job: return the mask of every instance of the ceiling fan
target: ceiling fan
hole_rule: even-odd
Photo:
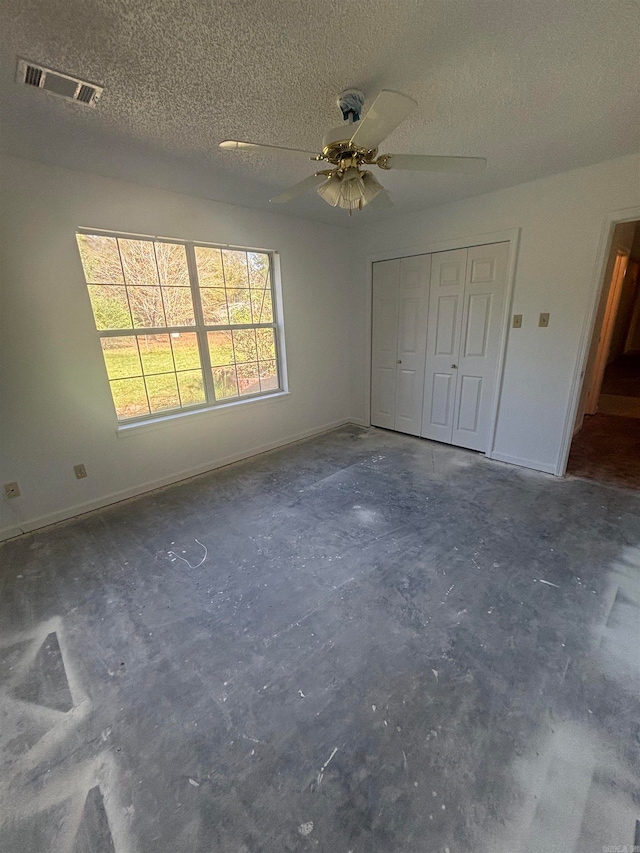
[[[378,154],[379,144],[419,106],[413,99],[403,94],[388,90],[381,91],[365,115],[361,118],[365,97],[359,89],[347,89],[338,96],[337,101],[344,120],[342,124],[329,130],[324,136],[322,143],[322,153],[235,140],[225,140],[218,145],[221,149],[231,151],[251,151],[309,157],[310,161],[326,161],[332,167],[316,172],[269,201],[276,203],[285,203],[314,188],[328,204],[349,210],[349,215],[377,198],[376,206],[392,205],[389,196],[372,172],[363,167],[376,165],[384,170],[404,170],[471,173],[481,171],[486,165],[486,158],[403,154]]]

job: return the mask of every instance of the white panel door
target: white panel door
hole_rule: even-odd
[[[396,382],[397,359],[400,269],[400,259],[395,259],[373,263],[372,343],[371,412],[371,425],[391,429],[395,428]]]
[[[418,256],[402,258],[400,262],[397,361],[395,411],[394,429],[412,435],[420,436],[423,402],[426,337],[431,256],[426,254]]]
[[[459,356],[456,362],[458,366],[458,377],[453,416],[453,428],[450,440],[454,445],[487,452],[488,446],[492,405],[497,379],[497,371],[506,288],[506,279],[509,242],[473,247],[467,250],[466,275]]]
[[[463,301],[467,264],[467,248],[432,254],[426,350],[426,361],[421,436],[451,444],[452,439],[457,379],[457,363],[459,351]]]

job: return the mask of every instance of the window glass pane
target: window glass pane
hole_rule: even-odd
[[[250,285],[252,288],[265,289],[269,287],[269,258],[268,254],[248,252],[247,257]]]
[[[212,369],[215,394],[217,400],[238,396],[238,391],[236,375],[236,369],[233,365],[226,367],[215,367]]]
[[[246,253],[242,251],[230,250],[222,250],[223,262],[225,281],[227,289],[232,288],[249,288],[249,283],[247,261]]]
[[[199,370],[192,370],[177,373],[177,377],[182,405],[186,406],[200,404],[206,402],[205,394],[201,371]]]
[[[218,332],[207,332],[209,347],[211,366],[226,365],[233,364],[234,360],[232,336],[231,331],[222,331]]]
[[[125,281],[128,286],[159,286],[153,241],[123,239],[119,238],[118,242],[125,277]]]
[[[161,286],[190,288],[190,281],[185,246],[178,244],[156,242],[155,247],[157,268]]]
[[[257,352],[255,330],[249,329],[250,330],[233,331],[233,341],[236,363],[256,361],[258,357]]]
[[[142,370],[135,336],[101,337],[103,353],[109,379],[116,379],[142,375]]]
[[[271,293],[267,290],[251,290],[251,300],[253,315],[253,323],[268,323],[273,322],[271,299]]]
[[[270,274],[271,255],[264,252],[194,246],[198,288],[193,291],[187,244],[129,237],[76,234],[78,247],[118,419],[123,420],[212,402],[210,378],[205,384],[200,355],[206,331],[216,401],[276,390],[279,386]],[[204,329],[196,323],[202,312]]]
[[[242,364],[237,364],[237,371],[239,391],[240,395],[260,393],[260,386],[258,370],[258,365],[255,361],[254,363]]]
[[[195,368],[200,368],[200,356],[196,333],[171,333],[171,341],[176,370],[185,370]]]
[[[273,308],[271,291],[266,291],[262,308],[261,317],[260,322],[274,322]]]
[[[132,322],[125,287],[110,285],[88,285],[88,289],[97,330],[114,330],[132,328]]]
[[[231,324],[252,324],[252,319],[250,293],[249,289],[240,289],[236,290],[227,290],[229,316]]]
[[[279,387],[277,373],[276,361],[267,361],[265,362],[260,362],[259,369],[261,391],[275,390]]]
[[[271,327],[267,329],[257,329],[256,331],[258,358],[260,361],[275,359],[275,338],[274,331]]]
[[[157,328],[166,326],[165,317],[160,287],[146,287],[139,286],[126,288],[133,318],[135,328]]]
[[[142,360],[143,370],[144,374],[153,374],[170,372],[174,372],[174,366],[169,335],[139,335],[138,342],[140,354]]]
[[[195,317],[193,307],[192,297],[190,288],[180,287],[162,287],[162,293],[167,323],[170,326],[190,326],[195,325]]]
[[[155,376],[147,376],[145,380],[151,411],[155,412],[168,409],[181,407],[177,388],[176,375],[173,373],[168,373]]]
[[[221,250],[207,247],[197,246],[195,248],[196,263],[199,283],[200,287],[224,287],[224,275],[222,265],[222,261]]]
[[[116,238],[85,234],[77,234],[76,236],[85,277],[86,283],[123,284],[124,280]]]
[[[229,317],[227,309],[227,299],[225,290],[216,288],[203,288],[199,291],[202,303],[204,323],[207,325],[229,325]]]
[[[118,419],[120,420],[149,414],[149,409],[143,378],[131,378],[129,379],[114,380],[110,384],[115,407]]]

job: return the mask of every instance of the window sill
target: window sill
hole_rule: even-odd
[[[128,424],[124,423],[117,426],[116,431],[118,438],[122,438],[153,430],[160,429],[185,419],[192,419],[199,415],[203,416],[217,411],[228,411],[252,403],[264,403],[281,399],[290,395],[290,391],[282,390],[268,395],[227,402],[201,408],[177,412],[142,421]]]

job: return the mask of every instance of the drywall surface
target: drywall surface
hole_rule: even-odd
[[[591,319],[595,293],[596,264],[600,262],[599,245],[606,218],[611,212],[640,205],[640,155],[634,155],[431,209],[412,215],[354,230],[352,238],[358,249],[362,323],[354,339],[353,415],[365,416],[369,366],[367,353],[366,302],[370,297],[368,258],[381,252],[418,253],[444,241],[477,237],[516,228],[520,229],[520,242],[516,268],[512,312],[523,314],[523,328],[509,331],[502,391],[494,450],[497,458],[554,473],[558,465],[569,402],[584,327]],[[538,328],[538,316],[542,311],[550,314],[549,328]]]
[[[1,368],[2,386],[0,483],[18,480],[23,496],[10,502],[0,495],[0,527],[8,534],[73,515],[78,512],[278,444],[344,421],[350,413],[349,361],[354,289],[348,283],[345,238],[338,228],[227,205],[14,158],[3,158]],[[182,417],[157,429],[144,428],[120,437],[75,241],[77,226],[270,249],[280,253],[286,345],[290,394]],[[71,466],[84,462],[89,477],[76,481]]]

